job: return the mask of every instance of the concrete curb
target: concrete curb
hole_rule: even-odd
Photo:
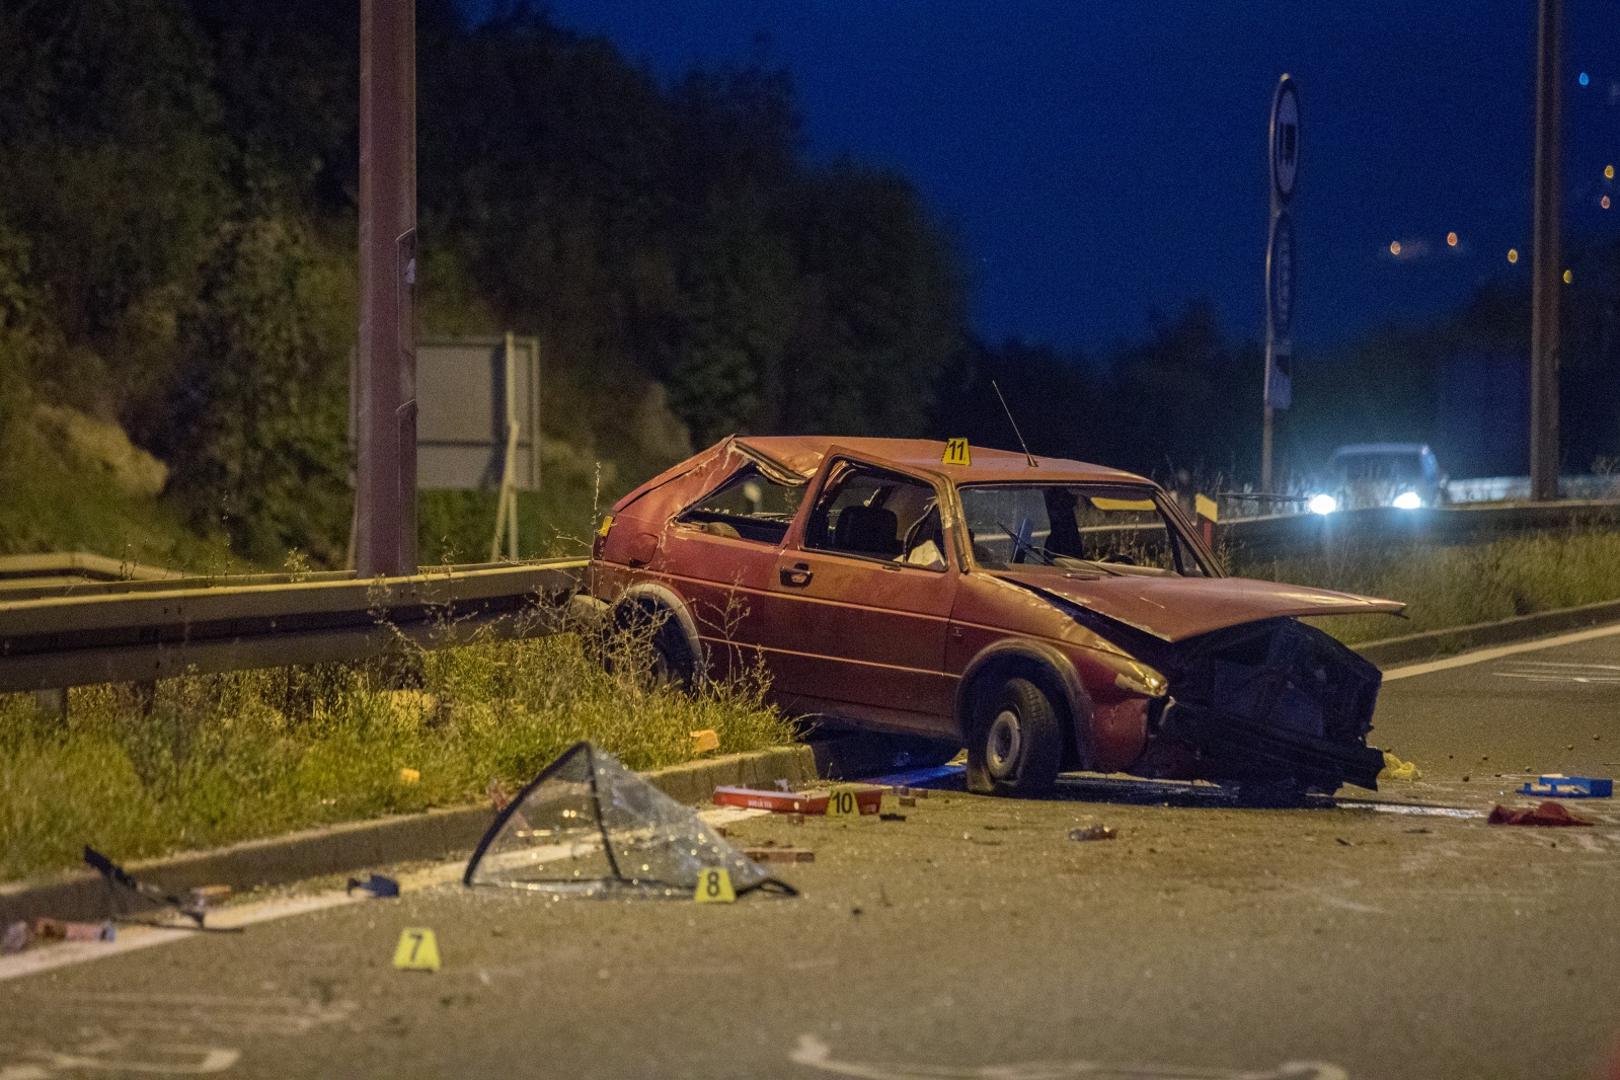
[[[1415,634],[1352,646],[1359,655],[1380,667],[1431,659],[1479,647],[1518,642],[1620,620],[1620,601],[1605,601],[1592,604]]]
[[[129,863],[127,867],[135,876],[177,894],[203,884],[226,883],[238,891],[373,868],[391,863],[434,858],[473,848],[493,819],[486,803],[319,828],[222,847]],[[647,772],[641,775],[673,798],[686,803],[707,802],[715,786],[736,784],[771,788],[779,778],[797,785],[816,778],[816,757],[809,746],[792,746],[720,757]],[[107,917],[109,909],[105,884],[97,873],[82,871],[45,879],[0,884],[0,925],[33,916],[93,920]]]

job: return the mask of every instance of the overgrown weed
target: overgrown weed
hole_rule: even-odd
[[[75,865],[86,842],[126,860],[301,828],[476,800],[494,778],[514,790],[573,742],[590,738],[638,770],[690,759],[692,730],[713,728],[724,754],[791,742],[793,729],[764,699],[767,685],[759,667],[720,681],[703,681],[690,692],[649,681],[650,647],[646,634],[619,635],[613,644],[619,662],[604,670],[594,634],[576,633],[512,640],[476,636],[469,646],[424,651],[406,643],[378,661],[171,678],[147,687],[102,686],[73,689],[67,724],[38,714],[29,694],[0,697],[0,880]],[[409,783],[400,769],[416,770],[420,779]]]
[[[1452,545],[1339,543],[1316,555],[1244,564],[1238,552],[1232,572],[1242,575],[1402,600],[1408,604],[1406,621],[1379,616],[1323,618],[1314,622],[1346,643],[1356,643],[1620,598],[1620,531],[1610,528],[1573,528],[1505,538],[1475,545]]]

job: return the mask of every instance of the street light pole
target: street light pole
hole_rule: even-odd
[[[360,301],[357,362],[355,564],[360,576],[407,574],[416,570],[416,429],[414,293],[416,278],[415,0],[361,0],[360,45],[359,269]]]
[[[1540,0],[1538,20],[1537,75],[1534,152],[1530,429],[1530,484],[1532,501],[1557,499],[1560,465],[1559,436],[1560,265],[1561,44],[1562,0]]]

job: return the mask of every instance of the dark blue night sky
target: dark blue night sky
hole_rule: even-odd
[[[1390,319],[1443,311],[1491,275],[1529,274],[1527,258],[1510,268],[1505,252],[1528,248],[1535,0],[1198,3],[1098,3],[1007,0],[896,2],[874,0],[551,0],[546,9],[559,24],[605,38],[665,79],[690,67],[765,62],[788,69],[796,82],[808,151],[823,160],[845,153],[904,172],[955,232],[972,273],[974,319],[979,333],[1090,349],[1144,331],[1150,311],[1171,312],[1192,297],[1211,297],[1233,333],[1258,337],[1262,316],[1262,269],[1267,203],[1265,127],[1274,80],[1285,70],[1297,77],[1303,105],[1303,161],[1295,214],[1300,268],[1295,340],[1324,345]],[[1620,209],[1601,211],[1604,163],[1620,159],[1620,10],[1612,0],[1569,0],[1566,6],[1566,245],[1620,233]],[[1401,241],[1403,258],[1389,255],[1390,240]]]

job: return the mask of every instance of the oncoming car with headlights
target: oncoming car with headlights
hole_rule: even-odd
[[[1438,506],[1446,502],[1446,480],[1430,447],[1420,443],[1368,443],[1341,446],[1332,454],[1324,474],[1322,489],[1308,497],[1307,506],[1312,513],[1327,514],[1340,510],[1385,507],[1407,510]]]
[[[1252,785],[1270,790],[1330,792],[1346,782],[1374,788],[1383,757],[1365,744],[1380,683],[1379,670],[1324,633],[1297,620],[1303,616],[1401,612],[1402,603],[1228,576],[1165,491],[1141,476],[1080,462],[923,440],[808,437],[729,437],[619,499],[598,530],[586,586],[609,628],[649,630],[659,677],[688,685],[764,663],[775,702],[789,712],[879,734],[916,763],[946,760],[965,744],[972,791],[1009,794],[1041,791],[1068,769]]]

